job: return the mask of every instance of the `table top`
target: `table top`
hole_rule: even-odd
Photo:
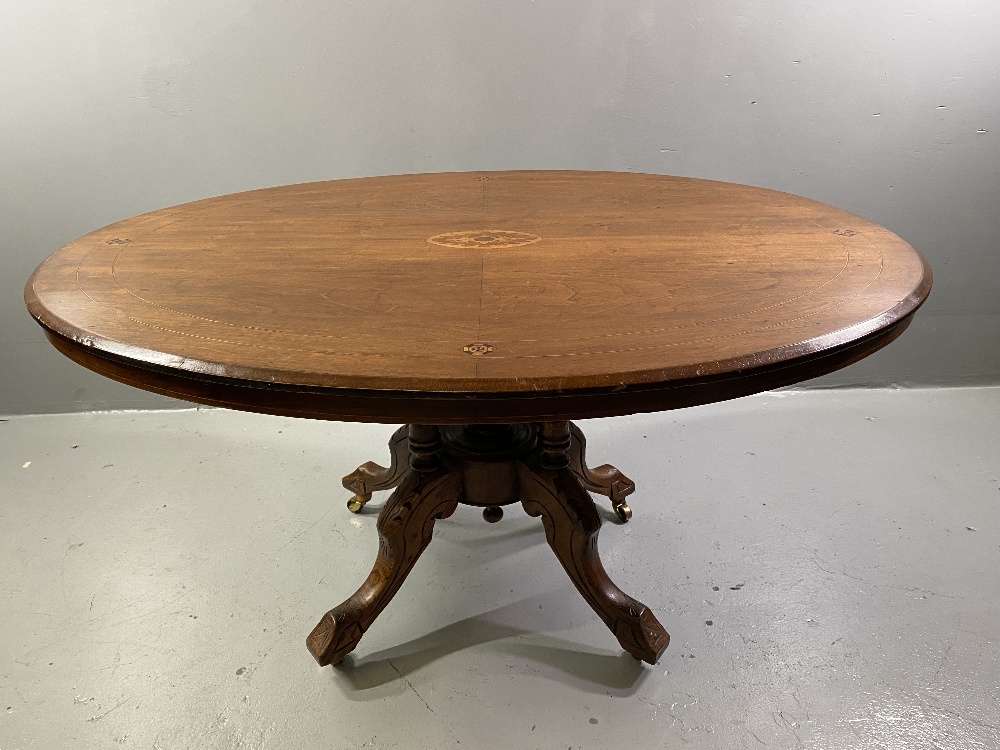
[[[612,415],[693,405],[751,393],[827,373],[873,352],[900,334],[931,289],[931,271],[918,252],[890,231],[842,210],[791,194],[720,182],[636,173],[523,171],[392,176],[291,185],[201,200],[118,222],[71,242],[40,264],[24,290],[27,306],[57,348],[85,366],[132,385],[195,401],[264,412],[360,421],[497,422]]]

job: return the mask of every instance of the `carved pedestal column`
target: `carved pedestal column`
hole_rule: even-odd
[[[670,638],[648,607],[622,592],[609,578],[599,558],[597,542],[601,519],[588,490],[609,496],[622,520],[624,499],[635,486],[615,468],[607,465],[591,470],[585,464],[585,438],[576,425],[563,421],[531,425],[471,425],[442,428],[426,425],[408,425],[397,431],[390,442],[392,461],[388,470],[369,461],[344,479],[344,486],[356,494],[354,511],[360,511],[373,491],[397,487],[380,512],[377,523],[379,550],[373,570],[356,594],[327,613],[307,638],[308,647],[321,666],[341,661],[355,646],[396,592],[431,539],[435,520],[449,517],[460,503],[483,507],[486,520],[499,521],[503,514],[501,506],[519,502],[530,516],[541,517],[548,543],[578,590],[611,630],[623,648],[638,659],[655,664]]]

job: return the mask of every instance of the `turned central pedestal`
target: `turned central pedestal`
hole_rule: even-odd
[[[502,507],[519,501],[530,516],[541,517],[548,543],[583,597],[605,622],[624,649],[637,658],[655,664],[669,642],[669,635],[647,607],[623,592],[610,580],[599,558],[597,542],[601,519],[589,491],[608,496],[619,519],[625,523],[632,513],[624,498],[634,490],[634,484],[613,466],[605,465],[590,470],[585,463],[585,438],[579,428],[566,420],[536,424],[507,424],[439,426],[412,424],[399,428],[390,441],[391,465],[387,468],[368,462],[343,479],[344,487],[356,494],[347,505],[354,513],[361,510],[374,491],[395,488],[378,517],[379,550],[372,572],[354,595],[324,616],[307,638],[307,646],[321,666],[339,662],[356,647],[367,630],[394,595],[431,539],[435,520],[449,517],[460,503],[484,508],[484,519],[494,523],[503,517]]]

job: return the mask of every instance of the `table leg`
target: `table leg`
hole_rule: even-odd
[[[339,662],[357,646],[363,635],[399,589],[420,555],[431,541],[434,520],[449,517],[455,510],[462,494],[462,474],[445,469],[428,472],[408,471],[383,508],[378,518],[379,550],[373,569],[367,579],[353,596],[324,616],[307,638],[307,646],[321,666]]]
[[[608,464],[589,469],[586,463],[586,439],[581,429],[573,423],[569,423],[571,432],[570,463],[571,468],[587,490],[610,498],[616,515],[624,523],[632,517],[632,510],[624,499],[635,491],[635,484],[618,469]]]
[[[604,621],[626,651],[643,661],[654,665],[669,643],[669,636],[648,607],[622,592],[609,578],[599,557],[597,542],[601,519],[592,499],[569,465],[568,447],[569,427],[567,422],[543,424],[541,433],[542,449],[538,470],[534,470],[523,464],[519,466],[521,502],[526,512],[533,517],[541,516],[548,543],[583,597]]]
[[[342,479],[344,488],[355,494],[348,502],[348,509],[357,514],[371,498],[372,492],[391,489],[399,485],[407,468],[408,441],[408,425],[404,425],[395,432],[389,442],[391,462],[387,469],[372,461],[361,465],[353,472]]]

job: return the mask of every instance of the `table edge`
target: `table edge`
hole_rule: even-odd
[[[414,397],[429,393],[446,393],[462,398],[512,397],[516,394],[528,398],[577,391],[604,389],[619,391],[656,386],[682,385],[712,377],[772,366],[776,367],[805,358],[818,356],[859,340],[914,314],[928,297],[933,283],[932,270],[922,254],[907,243],[922,264],[921,282],[910,294],[882,314],[848,327],[811,339],[739,357],[689,365],[597,375],[555,376],[527,379],[503,378],[436,378],[428,382],[428,389],[400,388],[400,382],[406,378],[376,375],[333,378],[329,384],[305,384],[295,378],[302,373],[244,367],[184,357],[115,341],[80,328],[48,310],[35,293],[33,283],[42,263],[32,274],[24,287],[24,300],[29,312],[50,338],[54,335],[67,346],[56,347],[66,355],[68,346],[77,348],[82,359],[95,356],[130,365],[140,372],[175,371],[185,377],[213,382],[228,382],[254,388],[347,391],[378,397]]]
[[[268,384],[221,376],[197,375],[178,369],[141,363],[71,340],[42,325],[46,335],[55,348],[77,363],[101,375],[133,387],[200,404],[265,414],[350,422],[446,424],[532,422],[617,416],[670,410],[728,400],[789,385],[827,374],[859,361],[895,340],[911,324],[915,310],[860,338],[794,359],[735,372],[622,388],[604,388],[559,391],[490,393],[480,392],[383,391]]]

